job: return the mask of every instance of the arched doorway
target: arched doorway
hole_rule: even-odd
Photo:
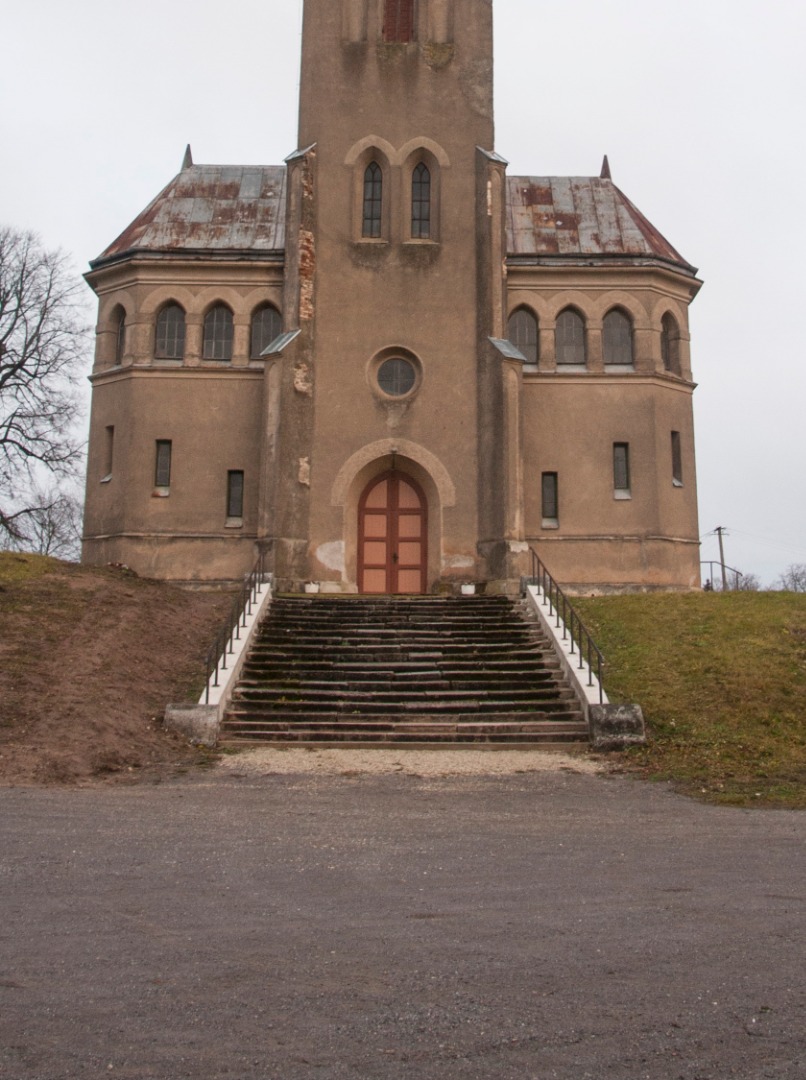
[[[423,594],[427,587],[427,503],[421,488],[412,478],[397,471],[390,471],[372,480],[365,490],[359,502],[358,543],[358,589],[362,594]]]

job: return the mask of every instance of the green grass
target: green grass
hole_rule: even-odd
[[[720,804],[806,808],[806,594],[772,593],[662,594],[579,599],[577,607],[607,658],[605,684],[612,701],[638,702],[642,707],[649,727],[650,745],[623,754],[624,763],[647,777],[673,782],[679,789]]]
[[[18,585],[51,572],[61,565],[57,560],[45,556],[5,551],[0,551],[0,587],[6,587]]]

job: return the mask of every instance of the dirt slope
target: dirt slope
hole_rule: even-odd
[[[169,771],[199,759],[199,754],[163,731],[160,722],[166,703],[197,698],[203,684],[203,662],[210,640],[229,609],[229,595],[186,592],[158,582],[140,579],[127,570],[86,568],[34,556],[0,553],[0,784],[49,783],[79,783],[98,776],[134,776],[145,770]]]

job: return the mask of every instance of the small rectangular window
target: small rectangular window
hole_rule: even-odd
[[[558,528],[558,474],[554,472],[543,472],[542,477],[542,528]]]
[[[613,452],[614,495],[618,499],[627,499],[631,497],[629,443],[613,443]]]
[[[672,475],[674,486],[683,487],[683,478],[682,455],[680,433],[676,431],[671,431]]]
[[[227,519],[242,519],[243,515],[244,472],[237,470],[228,470],[227,495]]]
[[[104,455],[102,469],[102,477],[101,482],[106,483],[112,480],[114,451],[114,425],[108,425],[105,427],[104,440]]]
[[[156,447],[155,486],[162,489],[166,489],[170,487],[171,474],[172,442],[169,440],[157,440]]]

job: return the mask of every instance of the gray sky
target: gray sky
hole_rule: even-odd
[[[608,152],[615,181],[691,263],[698,265],[706,284],[692,309],[693,353],[703,559],[717,558],[714,526],[728,526],[727,562],[770,583],[788,563],[806,562],[806,363],[791,338],[806,284],[801,259],[806,249],[804,112],[806,75],[801,53],[806,30],[806,6],[791,0],[553,0],[496,0],[496,146],[517,174],[598,175],[603,154]],[[39,231],[47,245],[64,247],[82,270],[177,173],[187,141],[197,162],[277,164],[295,149],[301,0],[71,0],[0,0],[4,53],[0,76],[0,222]]]

